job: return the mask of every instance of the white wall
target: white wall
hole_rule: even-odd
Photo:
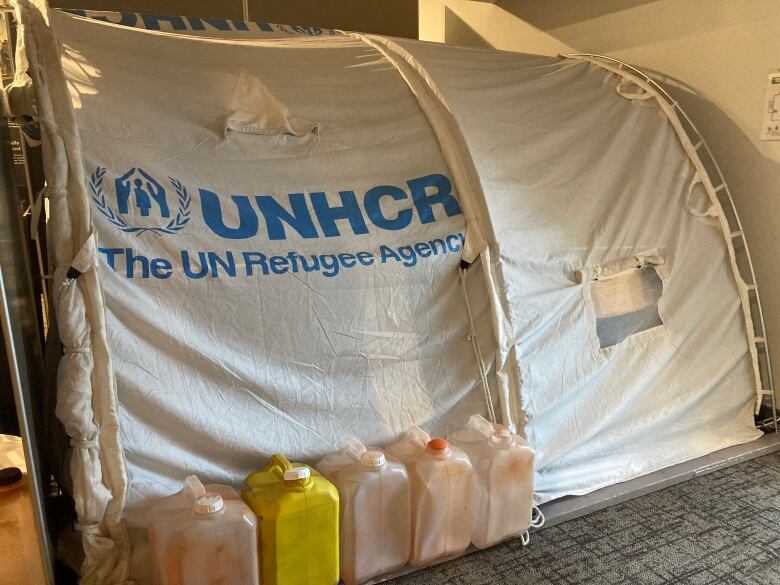
[[[574,51],[571,47],[508,12],[498,5],[488,1],[458,0],[419,0],[419,39],[463,45],[491,47],[504,50],[510,50],[547,55],[554,55]]]
[[[775,257],[780,235],[780,143],[759,141],[766,77],[770,71],[780,69],[780,0],[501,0],[495,4],[469,0],[421,0],[421,38],[553,55],[557,46],[610,55],[659,74],[706,138],[720,164],[733,193],[753,257],[766,318],[769,341],[775,352],[773,362],[775,371],[780,372],[780,261]]]

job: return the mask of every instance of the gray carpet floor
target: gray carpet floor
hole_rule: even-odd
[[[722,470],[532,534],[530,545],[523,547],[519,541],[513,541],[390,581],[394,585],[453,585],[524,584],[543,585],[604,584],[611,585],[683,583],[688,584],[719,584],[780,585],[780,452]]]

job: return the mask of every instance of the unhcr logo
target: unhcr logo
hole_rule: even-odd
[[[425,224],[433,223],[443,216],[452,217],[463,213],[448,177],[441,174],[431,174],[407,180],[404,185],[379,185],[360,192],[345,190],[329,193],[318,191],[290,193],[285,196],[233,194],[221,195],[205,188],[197,188],[203,223],[212,233],[225,240],[245,240],[260,237],[271,241],[286,240],[292,235],[306,239],[368,234],[377,231],[396,231],[405,229],[414,223]],[[91,196],[99,212],[113,225],[122,231],[139,235],[148,232],[160,235],[178,233],[190,222],[191,198],[182,181],[168,177],[176,200],[169,201],[165,186],[143,169],[135,166],[114,180],[115,204],[111,204],[103,188],[107,170],[97,166],[90,179]],[[176,205],[175,212],[171,205],[174,201]]]
[[[117,204],[113,207],[106,197],[103,184],[107,169],[98,166],[91,175],[89,185],[91,197],[99,212],[107,218],[110,223],[122,231],[139,235],[146,232],[158,234],[175,234],[182,230],[190,221],[190,207],[191,199],[186,188],[179,180],[169,177],[169,181],[176,195],[177,208],[175,215],[172,219],[166,191],[162,184],[141,168],[133,167],[114,181],[114,190]],[[135,209],[140,216],[141,224],[134,220],[130,224],[127,217],[136,217]],[[146,219],[159,220],[159,224],[155,225]]]

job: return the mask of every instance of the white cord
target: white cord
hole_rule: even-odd
[[[537,529],[542,527],[545,522],[545,518],[542,512],[537,506],[533,506],[532,511],[532,515],[531,519],[530,526]]]

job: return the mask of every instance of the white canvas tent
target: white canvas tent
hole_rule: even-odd
[[[62,344],[57,413],[71,438],[73,490],[86,556],[81,579],[86,583],[146,582],[145,512],[153,499],[173,492],[186,474],[236,485],[277,451],[312,462],[354,435],[371,444],[386,444],[414,424],[440,434],[462,425],[471,413],[495,411],[498,420],[526,435],[537,453],[536,485],[538,502],[591,491],[761,436],[752,421],[762,394],[749,299],[751,289],[739,274],[729,225],[715,188],[674,109],[647,81],[594,60],[549,58],[307,28],[128,14],[47,11],[36,2],[17,2],[42,131],[56,269],[55,306]]]

